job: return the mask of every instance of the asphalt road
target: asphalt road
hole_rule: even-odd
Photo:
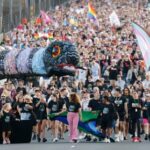
[[[65,139],[64,140],[60,140],[56,143],[52,143],[51,131],[46,131],[46,137],[48,141],[45,143],[38,143],[37,140],[31,141],[31,143],[25,144],[16,144],[4,145],[0,145],[0,150],[111,150],[109,149],[118,150],[149,150],[150,148],[150,141],[144,141],[143,136],[142,137],[142,142],[140,143],[132,143],[131,140],[124,141],[120,143],[104,143],[100,142],[94,143],[88,143],[83,141],[79,143],[69,143],[68,140],[68,131],[65,135]]]
[[[150,143],[113,143],[109,144],[103,143],[94,143],[96,144],[90,143],[79,143],[75,144],[67,143],[58,143],[52,144],[48,143],[44,144],[36,144],[30,143],[32,144],[18,144],[4,145],[0,145],[0,150],[111,150],[109,149],[118,150],[149,150],[150,148]]]

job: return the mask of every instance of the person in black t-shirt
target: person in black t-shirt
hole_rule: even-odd
[[[62,88],[60,91],[60,99],[61,105],[64,105],[66,107],[68,105],[69,101],[68,94],[68,90],[66,88]],[[66,124],[61,123],[60,127],[61,135],[60,139],[64,139],[63,136],[64,132],[68,131],[68,128]]]
[[[79,114],[81,111],[80,99],[79,98],[77,94],[75,93],[74,93],[70,95],[70,100],[67,106],[67,112],[68,110],[67,118],[69,126],[70,137],[70,141],[77,142],[78,134],[78,128],[79,118]]]
[[[131,126],[130,119],[130,110],[131,108],[129,106],[130,102],[134,99],[133,98],[130,94],[130,92],[129,88],[125,87],[123,91],[123,98],[127,104],[127,107],[128,111],[125,116],[125,131],[124,138],[126,141],[129,131],[129,126]]]
[[[141,142],[140,135],[140,125],[141,111],[142,107],[141,102],[139,98],[138,93],[135,91],[133,91],[133,99],[130,103],[129,106],[130,104],[131,111],[130,111],[132,126],[132,141],[135,142]],[[135,132],[137,128],[137,137],[135,137]]]
[[[10,139],[9,139],[11,132],[11,128],[12,116],[10,112],[11,108],[11,104],[9,103],[7,103],[3,105],[2,110],[0,114],[1,124],[2,122],[1,128],[2,126],[2,132],[3,144],[10,144]]]
[[[108,67],[109,73],[109,80],[117,80],[117,77],[119,73],[119,71],[116,65],[116,61],[114,60],[112,60],[112,65]]]
[[[35,91],[35,96],[33,98],[34,110],[37,118],[38,124],[37,122],[37,127],[38,131],[37,129],[38,134],[37,132],[38,142],[40,142],[42,137],[43,140],[41,141],[45,142],[48,140],[45,137],[45,130],[47,118],[47,105],[46,100],[42,95],[42,93],[40,89],[38,88],[36,88]]]
[[[94,87],[93,91],[94,97],[95,98],[91,99],[88,105],[88,107],[89,107],[91,111],[100,111],[101,110],[101,106],[100,95],[99,88],[98,87]]]
[[[59,101],[59,97],[55,94],[57,93],[53,94],[52,93],[51,100],[48,105],[49,113],[52,114],[57,114],[61,112],[63,107],[63,103],[62,105],[61,101]],[[58,121],[53,119],[54,118],[50,118],[51,122],[52,133],[53,137],[53,142],[57,142],[58,140],[58,136],[59,122]]]
[[[122,72],[123,74],[123,78],[125,81],[129,68],[130,70],[131,65],[131,61],[130,61],[128,56],[126,55],[124,60],[123,61],[123,68]]]
[[[119,117],[117,121],[115,129],[116,131],[116,140],[118,143],[121,139],[122,142],[124,139],[124,132],[123,134],[124,130],[124,125],[125,115],[127,116],[128,114],[127,103],[123,97],[121,93],[121,89],[117,88],[116,87],[114,100],[113,102],[116,110],[118,114],[118,118]]]
[[[20,116],[20,120],[31,120],[32,118],[33,105],[32,102],[32,97],[28,96],[30,95],[25,95],[23,98],[23,102],[18,105],[17,108],[19,112]]]
[[[148,94],[147,93],[146,98],[144,102],[142,102],[142,115],[144,128],[145,138],[145,140],[149,140],[148,139],[150,140],[150,129],[149,131],[150,125],[150,94]]]
[[[106,134],[105,142],[110,143],[110,138],[112,131],[113,120],[114,118],[115,109],[113,105],[110,101],[108,96],[104,96],[102,107],[101,120],[101,125],[102,131],[104,134],[105,136]]]

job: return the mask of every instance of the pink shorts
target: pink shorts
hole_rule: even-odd
[[[143,124],[149,124],[149,123],[148,119],[144,118],[143,119]]]

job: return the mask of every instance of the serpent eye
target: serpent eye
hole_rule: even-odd
[[[54,46],[52,52],[52,57],[54,57],[54,58],[59,56],[60,54],[60,47],[58,46]]]

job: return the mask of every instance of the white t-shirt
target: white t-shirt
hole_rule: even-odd
[[[149,81],[145,79],[142,83],[144,88],[146,88],[144,89],[150,88],[150,81]]]
[[[86,80],[87,71],[85,70],[79,69],[78,72],[78,80],[83,82],[84,84]]]
[[[82,110],[87,111],[89,111],[91,109],[88,107],[90,100],[85,100],[83,98],[81,102]]]
[[[100,67],[98,63],[94,63],[91,68],[92,73],[92,77],[95,82],[98,78],[99,80],[99,73]]]

